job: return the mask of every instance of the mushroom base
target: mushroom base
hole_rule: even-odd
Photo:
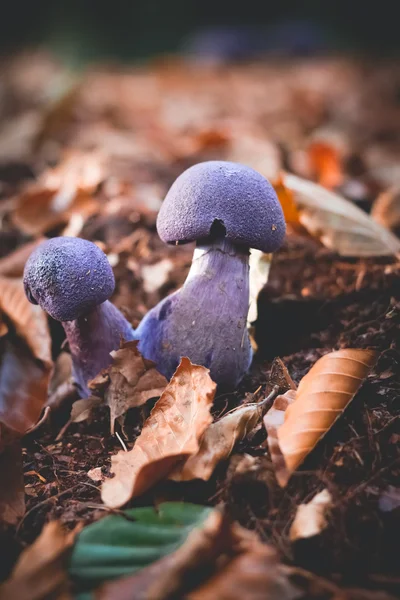
[[[111,302],[105,301],[86,315],[72,321],[67,321],[62,323],[66,333],[72,357],[73,367],[73,375],[82,397],[89,397],[90,391],[87,384],[103,369],[107,367],[111,361],[110,352],[119,348],[121,339],[129,341],[137,338],[133,329],[129,323]]]
[[[207,240],[196,248],[191,268],[183,287],[162,301],[146,315],[135,332],[140,341],[139,348],[145,358],[152,360],[156,363],[158,370],[168,378],[172,376],[183,356],[188,357],[193,363],[202,365],[210,369],[210,375],[217,384],[225,388],[235,388],[251,365],[252,352],[246,326],[249,306],[249,280],[248,251],[232,244],[225,239]]]

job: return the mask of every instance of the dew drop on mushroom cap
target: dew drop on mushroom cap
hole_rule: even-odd
[[[131,326],[113,304],[107,300],[114,291],[115,283],[113,272],[105,254],[92,242],[78,238],[56,237],[46,241],[36,248],[27,261],[24,272],[24,284],[26,295],[31,302],[39,305],[54,319],[62,322],[66,333],[73,361],[74,376],[82,396],[89,395],[88,382],[111,362],[110,352],[119,347],[121,337],[127,340],[135,339],[135,334]]]
[[[188,356],[193,363],[200,364],[210,369],[211,377],[222,387],[235,388],[251,365],[252,352],[246,326],[249,303],[249,249],[254,248],[270,253],[278,249],[285,235],[285,223],[282,209],[272,186],[262,175],[250,168],[239,164],[221,161],[210,161],[195,165],[180,175],[168,192],[157,218],[157,229],[162,241],[172,244],[197,241],[190,272],[182,288],[162,301],[145,316],[136,332],[140,340],[139,348],[145,357],[156,362],[158,369],[167,377],[171,377],[182,356]]]

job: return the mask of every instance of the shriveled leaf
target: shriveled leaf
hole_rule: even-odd
[[[91,588],[103,582],[133,574],[164,557],[173,553],[184,545],[186,549],[183,555],[187,555],[193,538],[205,542],[210,530],[219,530],[222,519],[222,514],[207,507],[186,503],[178,502],[174,503],[163,503],[157,509],[150,507],[130,509],[119,515],[108,516],[85,528],[79,535],[71,557],[69,570],[72,578],[85,588]]]
[[[93,409],[94,408],[102,404],[101,398],[96,397],[91,397],[78,400],[72,406],[70,418],[70,422],[75,423],[79,423],[88,419]]]
[[[144,359],[137,348],[138,341],[122,342],[120,349],[110,352],[113,359],[112,364],[98,376],[88,384],[94,394],[102,395],[110,408],[111,433],[114,433],[115,420],[125,414],[130,408],[139,407],[145,403],[151,398],[159,397],[167,385],[167,379],[156,370],[154,362]]]
[[[268,445],[275,468],[277,480],[281,486],[285,486],[291,475],[340,416],[353,398],[378,358],[373,350],[353,349],[343,349],[327,354],[317,361],[300,383],[297,391],[291,390],[277,397],[272,407],[264,417],[264,422],[268,435]]]
[[[0,524],[5,523],[11,525],[17,524],[20,519],[24,514],[25,510],[25,496],[23,470],[22,455],[22,451],[20,442],[12,437],[8,440],[4,440],[4,430],[1,435],[4,446],[0,454],[0,479],[1,483],[0,490]]]
[[[45,171],[38,181],[26,187],[17,200],[17,205],[13,215],[13,221],[20,229],[29,234],[34,235],[43,233],[58,225],[68,222],[72,214],[79,213],[88,217],[98,211],[98,203],[91,195],[105,178],[104,158],[96,153],[89,153],[71,152],[56,168]]]
[[[26,297],[23,286],[22,279],[13,279],[4,277],[0,277],[0,310],[4,312],[13,323],[19,336],[23,339],[31,350],[34,357],[40,360],[47,365],[52,365],[51,348],[51,339],[46,315],[38,305],[31,304]]]
[[[4,257],[0,259],[0,275],[4,277],[22,277],[26,261],[35,248],[43,242],[45,238],[40,238],[23,245]]]
[[[290,190],[294,192],[294,197],[299,210],[301,224],[312,234],[320,238],[323,244],[343,256],[377,256],[394,255],[400,252],[400,240],[393,234],[379,224],[367,214],[352,203],[339,195],[317,184],[291,174],[284,173],[283,183]]]
[[[271,547],[259,543],[251,550],[235,557],[223,568],[197,589],[186,596],[187,600],[244,600],[294,600],[303,597],[303,593],[292,583],[279,561],[276,553]]]
[[[47,392],[50,373],[50,368],[33,360],[26,348],[21,345],[16,346],[6,338],[2,339],[0,351],[0,422],[4,423],[8,428],[22,434],[35,425],[47,400]]]
[[[384,227],[393,230],[400,228],[400,188],[399,186],[393,187],[379,195],[372,206],[371,215],[375,221]]]
[[[154,407],[131,451],[119,453],[113,457],[111,470],[115,477],[104,482],[102,489],[102,500],[107,506],[121,507],[133,497],[140,495],[155,483],[168,475],[180,460],[198,452],[201,438],[212,419],[210,411],[217,386],[209,376],[209,370],[201,366],[193,365],[187,358],[183,358],[174,375]]]
[[[291,526],[289,534],[290,540],[293,542],[297,540],[312,537],[322,532],[327,526],[326,514],[332,504],[332,497],[328,490],[324,489],[313,497],[311,501],[305,504],[300,504],[297,508],[294,520]]]
[[[48,600],[52,598],[59,600],[68,600],[73,597],[68,593],[67,561],[75,536],[74,532],[66,532],[58,522],[54,521],[46,524],[38,539],[22,553],[9,579],[0,586],[0,600],[9,600],[13,598],[20,600]]]
[[[257,423],[261,420],[262,410],[258,404],[251,404],[237,408],[219,420],[211,424],[206,430],[201,442],[200,447],[198,452],[190,457],[183,465],[176,468],[170,476],[170,479],[177,481],[185,481],[198,478],[199,479],[208,480],[211,476],[218,463],[228,458],[232,452],[236,443],[245,438],[249,432],[253,430]]]
[[[55,361],[49,384],[47,406],[56,409],[60,407],[67,399],[73,400],[74,397],[78,398],[78,393],[72,374],[72,358],[70,354],[66,352],[61,352]]]

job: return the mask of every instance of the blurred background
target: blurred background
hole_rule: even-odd
[[[186,52],[221,58],[247,58],[269,53],[308,53],[349,50],[385,55],[398,53],[400,46],[397,15],[399,3],[394,0],[381,0],[378,4],[359,0],[328,2],[317,0],[284,0],[277,2],[250,0],[243,2],[228,0],[204,0],[200,2],[184,0],[112,0],[71,0],[67,2],[16,0],[3,3],[0,24],[0,50],[3,54],[28,45],[44,45],[70,62],[81,62],[102,57],[128,60],[145,58],[166,53]]]

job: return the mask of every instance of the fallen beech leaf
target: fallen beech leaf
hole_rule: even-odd
[[[38,359],[48,366],[52,366],[51,343],[51,339],[46,315],[40,307],[41,306],[31,304],[26,297],[23,286],[22,279],[12,279],[4,277],[0,277],[0,308],[14,324],[18,334],[26,343],[32,352],[34,357]]]
[[[13,598],[20,600],[48,600],[52,598],[59,600],[69,600],[73,598],[68,591],[68,582],[66,562],[75,537],[75,532],[66,532],[58,522],[54,521],[45,525],[42,532],[36,541],[21,554],[11,575],[6,582],[0,585],[0,600],[9,600]]]
[[[393,230],[400,228],[400,186],[395,186],[379,195],[372,206],[371,215],[375,221],[384,227]]]
[[[327,527],[326,513],[332,505],[332,497],[328,490],[324,489],[313,497],[311,501],[305,504],[300,504],[297,508],[295,516],[289,532],[290,540],[293,542],[299,539],[309,538],[319,534]]]
[[[186,595],[187,600],[262,600],[295,600],[303,597],[302,592],[291,582],[287,573],[279,562],[276,552],[269,546],[259,543],[252,550],[243,553],[233,558],[230,562],[196,590]]]
[[[102,487],[102,499],[105,504],[112,507],[121,507],[132,498],[141,494],[168,474],[180,460],[197,452],[202,435],[212,420],[210,412],[217,385],[211,380],[208,369],[191,363],[188,358],[182,358],[181,362],[167,387],[155,405],[131,451],[127,452],[122,451],[112,457],[111,471],[115,477],[105,481]]]
[[[11,253],[0,259],[0,275],[4,277],[22,277],[26,261],[35,248],[43,242],[45,238],[40,238],[30,242],[29,242],[21,246]]]
[[[208,507],[181,502],[161,503],[156,509],[152,507],[136,508],[125,511],[121,514],[108,516],[85,528],[79,535],[71,557],[69,570],[73,579],[86,589],[95,587],[101,583],[141,571],[153,563],[177,551],[186,567],[191,563],[190,551],[194,541],[197,548],[207,546],[210,540],[217,546],[222,525],[226,520],[221,512]],[[185,546],[185,551],[179,552]]]
[[[43,233],[58,225],[68,222],[72,214],[79,213],[88,217],[95,213],[98,209],[98,203],[91,195],[105,178],[105,169],[103,156],[97,153],[82,153],[74,151],[68,154],[56,168],[45,171],[36,183],[28,185],[18,198],[16,208],[12,216],[14,223],[23,231],[31,235],[35,235]]]
[[[115,420],[123,415],[131,408],[138,407],[144,404],[151,398],[159,397],[167,385],[167,379],[157,371],[153,362],[143,358],[137,348],[138,341],[122,342],[120,349],[110,352],[113,359],[112,364],[89,383],[89,387],[95,395],[103,396],[110,409],[111,433],[114,433]]]
[[[320,358],[301,381],[297,391],[291,390],[276,398],[272,407],[264,417],[264,422],[268,435],[268,443],[278,482],[282,487],[286,485],[291,475],[340,416],[353,398],[378,358],[375,351],[361,349],[344,349],[327,354]]]
[[[312,234],[320,238],[323,244],[343,256],[382,256],[400,253],[400,240],[393,234],[377,223],[367,214],[352,203],[339,195],[315,183],[303,179],[294,175],[285,173],[283,177],[283,184],[295,194],[295,200],[299,208],[301,224]]]
[[[22,449],[19,441],[12,437],[6,443],[0,454],[0,479],[1,483],[0,490],[0,524],[5,523],[11,525],[16,525],[25,512],[25,498],[24,481],[22,457]],[[1,437],[4,443],[4,430]]]
[[[6,427],[22,434],[35,425],[46,402],[50,370],[48,366],[42,365],[32,359],[31,355],[23,345],[15,345],[8,339],[10,335],[0,341],[0,423],[4,423]]]
[[[181,466],[177,467],[169,477],[176,481],[186,481],[198,478],[207,481],[211,476],[218,463],[229,457],[236,443],[244,439],[251,430],[253,430],[262,417],[262,408],[257,404],[250,404],[239,407],[217,421],[211,424],[206,430],[201,442],[200,447],[198,452],[189,457],[187,461]]]
[[[329,189],[333,189],[341,185],[343,181],[343,176],[340,158],[338,150],[332,145],[326,142],[320,141],[313,141],[308,148],[308,155],[310,162],[310,166],[315,178],[318,180],[319,184]]]

